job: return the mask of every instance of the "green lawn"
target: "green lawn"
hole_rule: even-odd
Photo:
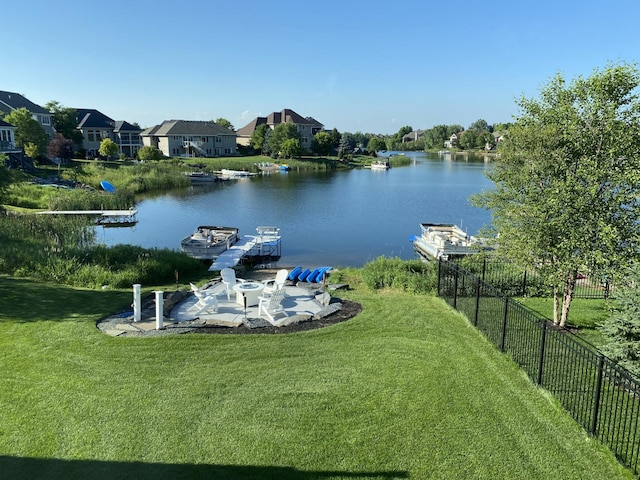
[[[80,290],[0,277],[0,478],[111,478],[330,479],[608,479],[635,478],[621,467],[610,452],[587,436],[550,396],[535,388],[520,370],[439,299],[393,292],[371,293],[358,287],[341,295],[363,303],[363,312],[352,320],[323,329],[288,335],[190,335],[149,338],[110,338],[98,332],[95,321],[132,303],[130,292]]]
[[[610,313],[611,300],[597,299],[583,299],[577,298],[572,301],[569,316],[568,325],[577,328],[577,334],[584,339],[596,346],[602,345],[606,340],[596,327],[603,322],[609,317]],[[529,298],[518,298],[517,301],[546,318],[553,319],[553,302],[552,298],[542,298],[533,297]]]

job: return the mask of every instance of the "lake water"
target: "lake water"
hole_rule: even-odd
[[[278,226],[282,237],[282,256],[279,266],[318,266],[323,265],[359,267],[379,256],[392,256],[407,259],[415,258],[410,237],[420,233],[420,223],[456,223],[473,236],[481,227],[490,223],[490,213],[469,205],[468,196],[493,186],[484,174],[489,162],[487,158],[406,152],[411,164],[384,171],[365,169],[316,173],[300,172],[277,173],[189,188],[143,199],[137,205],[139,223],[131,228],[97,228],[98,241],[108,245],[126,243],[148,247],[179,249],[180,240],[200,225],[238,226],[241,234],[256,234],[256,226]]]

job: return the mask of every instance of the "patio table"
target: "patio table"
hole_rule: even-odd
[[[244,282],[235,285],[233,289],[236,293],[236,302],[240,305],[244,305],[244,301],[243,296],[246,297],[246,307],[257,306],[259,303],[259,296],[261,295],[265,285],[263,283],[253,282]]]

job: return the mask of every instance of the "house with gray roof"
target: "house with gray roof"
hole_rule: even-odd
[[[238,139],[238,144],[245,146],[249,146],[251,137],[256,128],[262,124],[266,124],[272,129],[282,123],[291,123],[295,124],[302,139],[301,146],[306,149],[310,149],[313,138],[315,134],[323,130],[324,125],[312,117],[303,117],[291,109],[284,109],[279,112],[273,112],[265,117],[257,117],[237,131]]]
[[[99,111],[94,109],[85,109],[75,108],[76,113],[77,129],[83,134],[83,143],[80,147],[86,149],[88,159],[97,156],[101,141],[108,138],[115,142],[119,148],[119,154],[129,157],[134,157],[137,152],[142,146],[142,141],[140,135],[142,128],[124,121],[116,121]]]
[[[211,121],[201,121],[169,120],[150,128],[143,130],[140,135],[144,146],[152,146],[157,148],[167,157],[183,156],[190,157],[205,157],[228,156],[236,155],[236,133]]]
[[[46,109],[32,102],[23,96],[17,93],[4,91],[0,91],[0,110],[3,114],[1,117],[21,108],[26,108],[32,116],[52,139],[55,135],[55,131],[52,125],[52,119],[53,115]]]

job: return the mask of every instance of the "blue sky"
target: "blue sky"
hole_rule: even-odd
[[[344,132],[394,133],[405,124],[423,130],[438,124],[460,124],[464,127],[481,118],[491,124],[510,121],[517,113],[516,98],[537,96],[540,88],[559,72],[571,79],[578,75],[587,76],[611,62],[636,63],[640,56],[638,30],[640,4],[637,0],[583,1],[571,0],[430,2],[423,0],[363,2],[327,0],[320,2],[245,0],[241,2],[212,0],[155,1],[139,0],[99,2],[22,0],[3,7],[3,54],[0,90],[20,93],[41,106],[54,99],[66,107],[94,108],[117,120],[124,120],[148,127],[169,119],[208,120],[225,117],[238,129],[257,116],[288,108]]]

